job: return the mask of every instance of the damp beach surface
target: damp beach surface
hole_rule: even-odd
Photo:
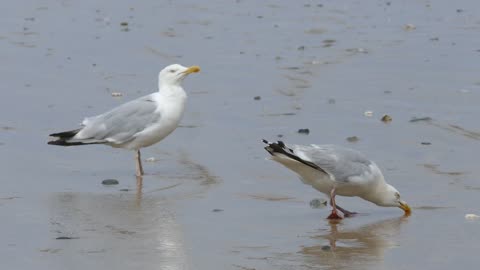
[[[0,240],[0,258],[5,269],[408,269],[477,268],[480,220],[465,215],[480,215],[480,170],[476,153],[480,152],[480,114],[479,43],[475,41],[480,26],[478,1],[384,1],[314,2],[188,1],[146,1],[135,3],[128,1],[9,1],[0,9],[0,51],[2,82],[0,94]],[[171,63],[202,66],[202,71],[183,82],[190,99],[180,127],[165,140],[142,151],[146,173],[141,186],[136,183],[131,152],[102,146],[60,148],[46,145],[49,133],[75,127],[84,117],[96,115],[129,100],[156,91],[158,70]],[[378,207],[360,199],[338,197],[338,204],[362,214],[333,224],[326,220],[330,207],[310,208],[310,202],[323,196],[300,181],[292,172],[269,160],[261,139],[301,144],[339,144],[360,150],[381,167],[388,182],[397,187],[414,212],[407,218],[400,209]],[[103,185],[102,180],[117,180],[117,185]],[[381,121],[386,114],[391,121]]]

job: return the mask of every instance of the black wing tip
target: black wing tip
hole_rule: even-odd
[[[66,146],[82,145],[83,143],[76,142],[74,143],[70,143],[66,141],[63,139],[60,139],[56,140],[47,142],[48,145]]]
[[[76,146],[85,145],[98,144],[102,144],[105,142],[90,142],[86,143],[82,142],[69,142],[64,139],[60,139],[56,140],[47,142],[48,145],[66,146]]]
[[[262,139],[262,142],[269,145],[276,145],[283,148],[286,147],[285,143],[283,141],[271,142],[265,139]]]
[[[267,144],[269,145],[263,148],[273,156],[276,153],[282,154],[288,157],[314,169],[325,173],[327,172],[314,163],[310,161],[305,160],[299,157],[294,153],[293,149],[287,147],[283,141],[271,142],[269,142],[265,140],[262,141]]]
[[[289,148],[287,148],[283,141],[271,142],[268,141],[264,139],[261,140],[268,145],[263,148],[272,155],[275,153],[286,153],[286,150],[291,151],[289,152],[293,153],[293,150]]]
[[[64,138],[70,138],[76,135],[81,129],[74,129],[76,130],[72,130],[61,132],[49,134],[49,136],[53,137]]]

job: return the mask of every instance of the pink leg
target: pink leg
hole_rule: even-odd
[[[136,150],[135,154],[136,166],[136,176],[138,177],[143,175],[144,173],[141,160],[141,155],[140,150]]]
[[[347,210],[343,208],[338,205],[336,205],[336,208],[341,211],[344,215],[344,217],[352,217],[357,214],[359,213],[355,212],[352,212]]]
[[[330,202],[333,208],[331,214],[326,218],[329,219],[342,219],[342,217],[338,215],[336,203],[335,205],[335,188],[333,188],[330,193]]]

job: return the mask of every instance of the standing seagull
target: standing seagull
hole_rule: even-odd
[[[47,142],[49,145],[72,146],[92,144],[105,144],[117,148],[123,148],[135,151],[136,159],[136,176],[143,176],[143,170],[141,161],[140,148],[147,147],[160,141],[176,129],[183,115],[187,96],[180,84],[188,74],[199,72],[200,68],[198,66],[186,67],[178,64],[174,64],[164,68],[159,74],[159,91],[136,99],[121,105],[105,113],[84,119],[81,128],[74,130],[51,134],[49,134],[57,140]]]
[[[411,210],[407,203],[401,200],[399,192],[392,186],[385,182],[382,172],[373,161],[369,160],[362,154],[355,150],[333,145],[312,145],[308,146],[298,145],[285,145],[281,140],[276,143],[264,140],[262,141],[268,145],[264,148],[272,155],[273,160],[278,162],[297,173],[305,184],[309,185],[328,196],[333,209],[328,219],[341,219],[337,212],[337,209],[341,211],[346,218],[357,213],[348,211],[335,204],[335,195],[346,196],[356,196],[371,202],[379,206],[390,207],[398,207],[405,211],[406,216],[410,214]]]

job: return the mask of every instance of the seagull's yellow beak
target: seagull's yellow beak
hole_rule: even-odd
[[[182,73],[187,74],[195,73],[200,71],[200,67],[198,66],[192,66],[190,67]]]
[[[410,215],[411,213],[411,209],[407,203],[403,201],[398,202],[400,203],[399,209],[400,207],[403,211],[404,209],[405,215]]]

